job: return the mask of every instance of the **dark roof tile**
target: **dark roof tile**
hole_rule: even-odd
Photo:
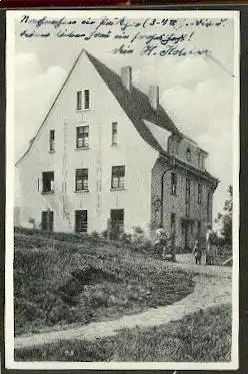
[[[122,83],[121,77],[93,56],[87,52],[86,53],[90,60],[115,97],[134,125],[139,133],[145,141],[159,152],[164,151],[161,147],[156,139],[142,120],[146,120],[155,124],[173,133],[179,134],[178,130],[173,122],[167,114],[161,105],[159,105],[157,110],[154,110],[151,106],[148,97],[142,92],[133,86],[129,92]]]

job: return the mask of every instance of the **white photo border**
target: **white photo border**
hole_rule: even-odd
[[[5,367],[9,369],[38,370],[51,370],[87,369],[94,370],[211,370],[236,370],[239,366],[239,260],[239,180],[240,157],[239,136],[240,86],[240,12],[235,10],[176,10],[172,11],[166,10],[134,10],[130,9],[114,10],[99,9],[95,10],[26,10],[6,10],[6,96],[7,100],[6,117],[6,214],[5,235],[6,239],[5,286]],[[80,12],[87,12],[87,17],[118,16],[128,15],[129,18],[138,18],[147,16],[156,17],[164,11],[167,17],[179,17],[188,18],[199,17],[212,18],[216,17],[233,18],[234,22],[234,80],[235,88],[233,128],[233,259],[232,282],[232,344],[231,361],[227,363],[218,362],[214,363],[166,362],[45,362],[18,362],[14,360],[14,300],[13,277],[14,242],[14,221],[13,217],[14,199],[14,185],[15,181],[14,170],[15,165],[14,154],[14,113],[15,109],[14,90],[15,86],[14,67],[15,43],[14,22],[16,18],[24,14],[43,16],[50,14],[58,16],[65,15],[71,17],[78,17]]]

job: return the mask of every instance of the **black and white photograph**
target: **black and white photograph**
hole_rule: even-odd
[[[5,331],[6,367],[16,369],[87,369],[234,370],[238,368],[239,188],[239,11],[173,10],[25,10],[7,11],[6,46],[7,97],[6,240],[6,321]]]

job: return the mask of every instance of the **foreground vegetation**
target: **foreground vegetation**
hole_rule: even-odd
[[[56,325],[56,328],[61,328],[67,324],[78,323],[82,325],[90,322],[116,318],[126,314],[137,313],[152,307],[171,304],[185,297],[193,291],[194,285],[191,274],[186,273],[178,269],[172,268],[146,254],[135,251],[135,247],[130,248],[121,242],[110,242],[95,235],[91,236],[83,236],[70,234],[48,233],[32,230],[17,229],[15,233],[14,284],[15,324],[15,334],[33,333]]]
[[[231,305],[223,305],[216,307],[207,309],[188,316],[179,321],[156,327],[143,330],[138,328],[130,330],[124,330],[115,336],[96,340],[92,342],[86,341],[62,341],[56,344],[16,350],[15,355],[15,360],[26,361],[30,361],[34,360],[39,361],[101,361],[137,361],[178,362],[176,361],[195,362],[222,362],[230,361],[231,357]]]

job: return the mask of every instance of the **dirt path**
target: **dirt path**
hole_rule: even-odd
[[[187,315],[209,307],[222,304],[231,303],[231,269],[222,267],[221,269],[217,267],[196,266],[188,264],[181,264],[179,263],[174,266],[186,269],[195,273],[195,280],[196,284],[194,292],[183,299],[171,305],[163,307],[153,308],[139,314],[124,316],[116,320],[92,323],[79,327],[70,328],[65,330],[54,331],[46,333],[35,334],[30,336],[23,336],[15,338],[15,348],[29,347],[57,342],[58,340],[81,339],[92,340],[96,338],[115,335],[120,330],[126,328],[130,329],[137,326],[142,327],[150,327],[168,323],[172,321],[180,320]]]

